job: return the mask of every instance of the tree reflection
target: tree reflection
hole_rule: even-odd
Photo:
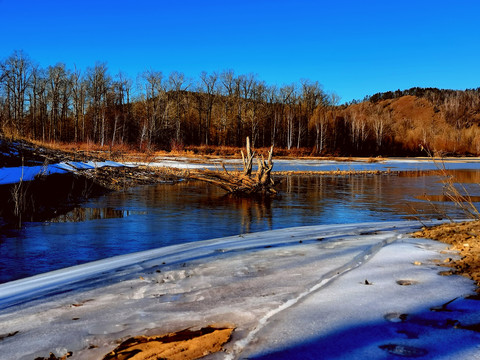
[[[126,210],[119,210],[111,208],[84,208],[78,207],[67,213],[50,220],[49,222],[57,223],[76,222],[80,222],[92,220],[110,219],[117,218],[123,218],[131,215],[133,212]]]
[[[165,184],[143,187],[133,190],[109,195],[114,202],[106,205],[87,208],[77,208],[50,221],[53,222],[73,222],[104,219],[123,218],[131,215],[133,211],[121,209],[155,209],[163,214],[162,222],[168,222],[170,226],[183,223],[189,219],[197,219],[197,224],[188,224],[189,227],[201,226],[230,227],[237,232],[243,233],[281,227],[311,224],[380,220],[394,217],[401,218],[409,218],[413,216],[434,217],[438,215],[431,205],[431,201],[443,202],[442,185],[439,177],[412,172],[400,174],[396,176],[373,175],[319,176],[291,175],[280,178],[279,194],[276,198],[260,197],[249,198],[226,195],[224,191],[207,183],[196,181],[185,181],[173,185]],[[455,171],[454,175],[461,183],[480,183],[480,172],[470,171]],[[438,204],[443,212],[451,211],[450,204]],[[475,201],[480,200],[478,193],[472,192]]]
[[[248,233],[251,232],[251,227],[252,223],[259,223],[266,220],[269,229],[273,228],[272,207],[273,200],[269,197],[259,197],[249,198],[227,195],[228,199],[240,215],[242,228],[244,233]]]

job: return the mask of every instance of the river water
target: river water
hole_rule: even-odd
[[[465,217],[452,203],[438,201],[443,193],[443,185],[438,176],[422,176],[410,173],[403,173],[394,176],[370,175],[344,177],[322,176],[291,176],[283,178],[279,188],[281,195],[269,201],[227,197],[222,190],[208,184],[193,181],[140,187],[95,198],[70,212],[44,223],[26,223],[23,229],[0,235],[0,283],[104,258],[170,245],[259,231],[306,225],[367,222],[391,220],[444,217],[443,211],[456,218]],[[472,195],[479,195],[480,170],[457,170],[455,175]],[[434,201],[424,200],[430,196]]]

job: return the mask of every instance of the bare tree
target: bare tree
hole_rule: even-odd
[[[235,75],[233,70],[224,70],[219,77],[220,80],[219,93],[223,95],[221,99],[223,100],[223,107],[221,123],[223,128],[222,141],[223,145],[225,145],[228,136],[228,132],[234,132],[235,124],[235,113],[234,109],[235,105],[235,95],[237,87],[236,84],[237,84]]]
[[[68,138],[63,136],[68,136],[68,134],[65,134],[67,129],[68,123],[68,118],[70,110],[71,97],[72,87],[70,71],[67,68],[65,71],[64,78],[61,84],[60,103],[60,118],[59,135],[62,141]]]
[[[225,95],[230,97],[234,95],[235,87],[235,78],[234,71],[230,69],[231,70],[224,70],[220,75],[220,81],[223,86],[225,90]]]
[[[314,111],[317,106],[325,106],[327,96],[323,91],[318,81],[312,82],[309,80],[302,79],[300,83],[301,83],[302,94],[301,95],[301,103],[302,113],[298,120],[298,127],[297,148],[301,147],[302,141],[302,137],[308,129],[306,125],[308,124],[309,120],[312,116]]]
[[[350,124],[350,131],[351,135],[352,143],[356,150],[360,150],[363,145],[367,139],[368,135],[368,129],[366,120],[365,115],[360,109],[356,108],[347,113],[346,119]]]
[[[331,119],[331,126],[330,131],[332,142],[332,148],[335,149],[337,144],[338,139],[338,135],[337,118],[337,113],[338,105],[340,101],[340,96],[338,96],[335,92],[331,92],[329,95],[329,115]]]
[[[50,121],[49,136],[50,140],[56,141],[58,136],[58,132],[61,132],[62,127],[61,120],[62,116],[64,113],[65,99],[68,85],[67,82],[67,74],[65,64],[59,63],[54,66],[48,67],[48,81],[47,85],[48,97],[50,105]]]
[[[115,108],[114,115],[115,119],[114,124],[114,128],[112,138],[112,148],[115,143],[116,133],[118,129],[118,126],[120,126],[120,134],[119,138],[120,143],[124,143],[125,139],[125,135],[127,122],[130,112],[130,100],[132,85],[133,81],[121,71],[116,75],[116,79],[113,84],[115,97],[114,104]],[[121,124],[119,125],[118,123],[121,119]]]
[[[266,99],[266,85],[264,82],[256,81],[256,79],[252,85],[251,94],[251,99],[249,109],[249,114],[248,118],[250,123],[251,128],[252,146],[255,146],[258,138],[259,132],[259,126],[265,111]]]
[[[283,86],[280,90],[280,94],[282,102],[285,108],[286,124],[286,145],[288,150],[290,150],[293,144],[294,130],[295,108],[297,102],[297,98],[295,84]]]
[[[315,139],[315,149],[316,153],[320,153],[324,150],[326,142],[326,138],[328,126],[327,109],[325,106],[318,106],[314,111],[311,117],[310,121],[310,125],[314,124],[313,125],[315,129],[316,138]]]
[[[158,71],[150,70],[144,72],[142,75],[143,85],[145,89],[147,116],[146,122],[143,125],[142,134],[147,136],[148,147],[150,148],[159,128],[159,124],[161,116],[160,99],[165,91],[163,81],[163,74]],[[143,137],[140,142],[143,143]]]
[[[169,75],[168,84],[169,82],[169,90],[174,93],[175,105],[175,139],[177,143],[181,143],[181,110],[182,92],[187,90],[190,85],[186,79],[184,74],[174,71]]]
[[[386,126],[387,119],[391,119],[391,115],[390,111],[383,111],[383,107],[377,106],[375,112],[372,116],[373,118],[372,125],[375,138],[376,146],[376,150],[378,151],[382,148],[383,142]],[[424,144],[426,144],[426,139],[424,139]]]
[[[267,96],[269,107],[271,112],[270,121],[271,122],[270,129],[271,144],[275,147],[276,143],[276,138],[279,126],[281,121],[282,115],[283,106],[279,102],[279,89],[274,85],[267,88]]]
[[[206,102],[206,112],[205,135],[205,144],[209,145],[210,128],[212,121],[212,112],[214,103],[216,96],[216,83],[218,79],[218,75],[215,71],[211,74],[207,74],[204,70],[200,75],[201,84],[203,85],[202,87],[205,91],[207,99]]]
[[[21,135],[23,135],[23,124],[25,109],[26,92],[30,84],[32,72],[32,66],[31,61],[28,56],[21,51],[13,51],[15,52],[3,62],[0,63],[0,77],[5,88],[6,97],[6,101],[8,109],[8,118],[12,119],[15,130]]]
[[[80,138],[80,120],[82,121],[81,132],[81,137],[82,141],[85,141],[85,114],[86,104],[87,90],[87,86],[86,82],[83,77],[80,70],[79,71],[75,66],[75,70],[72,72],[70,82],[71,80],[72,90],[74,117],[74,141],[78,142]]]
[[[45,140],[46,106],[46,79],[45,72],[37,65],[32,68],[31,85],[28,94],[30,107],[29,107],[31,119],[31,129],[34,140],[39,137],[39,123],[42,130],[42,139]]]
[[[86,77],[88,82],[88,92],[90,101],[90,105],[92,109],[93,125],[93,140],[99,142],[103,146],[105,141],[106,121],[107,92],[110,85],[110,78],[107,72],[107,67],[106,63],[97,62],[93,68],[88,68]]]

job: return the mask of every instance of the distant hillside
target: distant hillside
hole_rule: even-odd
[[[352,104],[342,110],[340,115],[349,123],[352,133],[365,131],[364,140],[360,146],[371,145],[372,141],[376,143],[377,149],[387,147],[395,153],[418,151],[420,145],[433,151],[455,154],[467,154],[480,155],[480,89],[461,91],[413,88],[408,90],[376,94],[359,103]]]

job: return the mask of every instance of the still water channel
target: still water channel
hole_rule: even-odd
[[[180,243],[189,242],[259,231],[306,225],[366,222],[434,217],[439,217],[438,212],[445,211],[457,218],[465,216],[450,203],[425,201],[425,195],[441,195],[443,186],[439,177],[405,173],[394,176],[358,176],[344,177],[322,176],[291,176],[283,178],[280,188],[280,196],[268,201],[225,197],[223,191],[208,184],[193,181],[140,187],[95,198],[69,213],[45,223],[27,223],[23,229],[0,235],[0,283],[108,257]],[[479,195],[480,171],[461,170],[454,172],[472,195]]]

